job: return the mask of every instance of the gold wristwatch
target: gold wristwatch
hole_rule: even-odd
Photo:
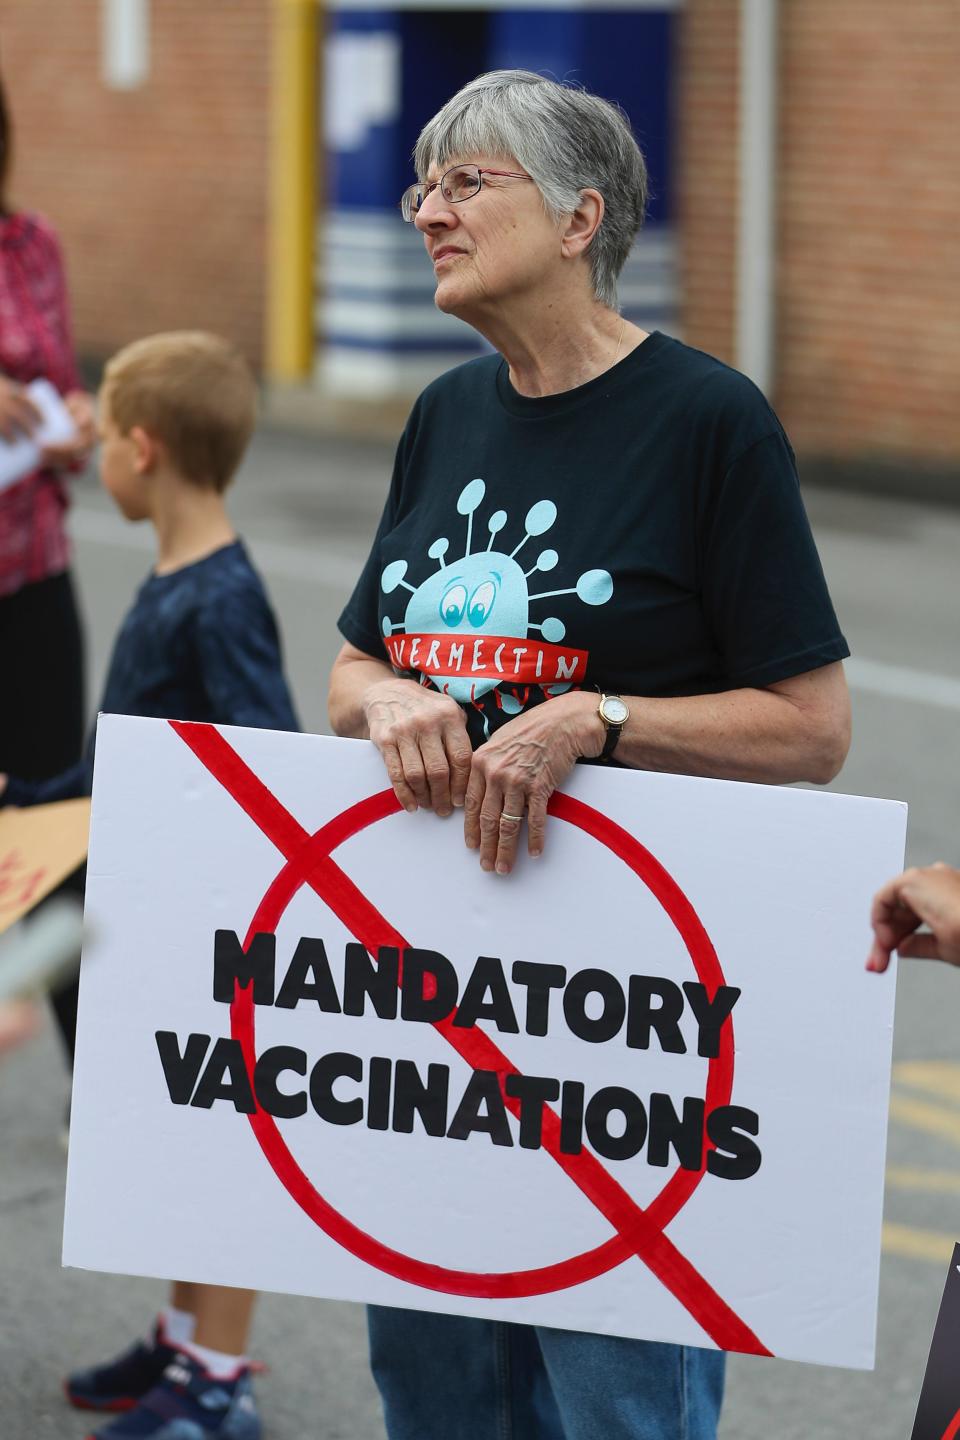
[[[601,692],[598,709],[598,715],[606,730],[606,737],[599,758],[602,762],[608,760],[612,754],[618,742],[624,726],[629,718],[630,710],[621,696]]]

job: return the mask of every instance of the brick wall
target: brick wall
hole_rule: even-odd
[[[688,0],[680,19],[678,107],[678,130],[680,263],[683,337],[687,342],[733,364],[734,340],[737,208],[738,38],[740,0]]]
[[[960,464],[960,172],[955,153],[960,127],[960,26],[951,0],[781,0],[779,99],[775,402],[800,452],[843,460],[878,457],[954,467]],[[737,189],[738,0],[689,0],[681,22],[680,133],[685,337],[725,359],[735,359],[733,334]]]
[[[237,341],[255,364],[261,359],[264,316],[269,74],[269,0],[152,0],[150,73],[143,87],[129,92],[108,89],[101,78],[101,0],[25,0],[4,8],[0,39],[0,60],[15,128],[15,169],[9,190],[13,203],[45,212],[57,227],[66,251],[78,350],[99,358],[133,337],[159,329],[190,326],[212,328]]]
[[[960,166],[956,155],[960,126],[960,12],[950,0],[790,0],[782,5],[778,321],[778,395],[783,416],[799,448],[838,457],[878,454],[960,462]]]

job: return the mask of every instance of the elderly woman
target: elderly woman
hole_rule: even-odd
[[[532,857],[547,844],[546,802],[579,760],[758,782],[829,781],[849,747],[849,707],[841,661],[847,655],[803,509],[791,447],[773,411],[749,380],[661,333],[647,334],[617,313],[616,280],[643,219],[647,180],[642,156],[620,111],[593,95],[521,71],[483,75],[455,95],[421,133],[414,156],[418,181],[402,197],[402,214],[419,228],[436,277],[436,305],[475,327],[499,352],[460,367],[431,385],[417,401],[401,439],[386,507],[365,568],[339,623],[346,641],[331,673],[330,716],[336,733],[373,740],[402,805],[446,814],[463,807],[465,840],[485,870],[511,871],[523,831]],[[707,1440],[716,1433],[724,1360],[716,1351],[373,1307],[370,1316],[372,1357],[392,1440],[481,1440],[507,1434],[529,1440]]]

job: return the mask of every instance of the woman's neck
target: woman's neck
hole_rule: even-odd
[[[533,398],[560,393],[579,387],[611,368],[647,338],[647,332],[627,321],[615,311],[593,299],[567,302],[565,297],[544,298],[539,296],[520,306],[515,300],[499,310],[469,320],[507,360],[511,384],[520,395]]]

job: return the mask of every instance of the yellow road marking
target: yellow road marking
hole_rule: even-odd
[[[891,1223],[884,1223],[882,1231],[882,1248],[885,1253],[945,1265],[950,1262],[956,1242],[955,1237],[947,1234]]]
[[[915,1128],[949,1141],[960,1148],[960,1115],[951,1109],[928,1102],[910,1099],[894,1092],[890,1098],[890,1116]]]
[[[895,1082],[912,1088],[921,1090],[960,1105],[960,1065],[952,1062],[931,1062],[918,1061],[898,1063],[894,1068],[893,1077]]]
[[[886,1181],[890,1187],[934,1193],[960,1194],[960,1173],[907,1167],[888,1166],[886,1173]]]

